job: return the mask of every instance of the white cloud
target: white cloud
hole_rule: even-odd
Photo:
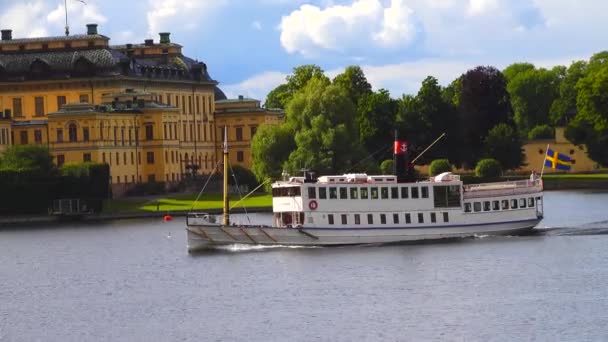
[[[474,16],[478,15],[482,15],[490,11],[498,9],[498,0],[469,0],[468,10],[467,11],[469,15]]]
[[[149,0],[149,10],[147,14],[148,30],[148,34],[153,36],[160,32],[165,31],[172,32],[183,29],[191,31],[199,28],[199,23],[204,21],[205,17],[209,18],[214,11],[226,4],[226,0]]]
[[[280,41],[285,50],[290,53],[298,53],[308,56],[312,56],[323,50],[329,50],[345,52],[352,50],[358,50],[367,49],[371,46],[380,46],[390,48],[401,48],[409,45],[414,38],[415,30],[411,16],[412,12],[403,0],[391,0],[390,6],[384,7],[380,0],[356,0],[350,5],[331,5],[324,8],[306,4],[282,18],[279,28],[281,32]]]
[[[79,2],[70,2],[68,6],[68,21],[70,28],[70,34],[82,34],[86,29],[86,24],[91,23],[101,24],[106,22],[107,18],[101,14],[98,8],[95,4],[89,2],[86,4]],[[56,27],[63,27],[65,24],[65,8],[63,4],[59,4],[54,10],[50,11],[46,17],[48,23]]]
[[[236,84],[220,85],[220,87],[224,92],[228,98],[235,98],[239,95],[243,95],[247,97],[258,99],[264,102],[268,93],[277,86],[285,82],[287,74],[274,71],[268,71],[254,76]]]

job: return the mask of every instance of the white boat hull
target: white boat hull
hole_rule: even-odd
[[[382,227],[356,228],[282,228],[255,226],[223,226],[215,224],[203,225],[188,225],[187,230],[188,251],[191,252],[215,246],[237,244],[299,246],[326,246],[372,244],[382,244],[414,241],[472,237],[483,235],[515,235],[529,233],[540,222],[541,218],[534,218],[525,220],[467,225],[459,225],[424,227],[396,227],[386,228]]]

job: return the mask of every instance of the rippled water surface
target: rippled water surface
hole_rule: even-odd
[[[158,219],[13,229],[0,231],[0,341],[380,341],[420,341],[435,340],[458,341],[608,341],[608,222],[608,193],[578,192],[547,192],[545,196],[545,219],[540,233],[534,236],[469,239],[448,243],[336,248],[226,248],[193,256],[186,254],[183,220],[179,219],[166,223]],[[254,220],[268,220],[263,214]]]

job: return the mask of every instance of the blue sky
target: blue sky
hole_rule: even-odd
[[[281,0],[85,0],[86,5],[76,0],[67,0],[71,33],[85,33],[85,23],[99,23],[99,32],[110,37],[113,44],[142,41],[147,38],[158,40],[158,32],[165,31],[171,32],[172,41],[184,45],[186,55],[206,62],[210,72],[229,96],[243,95],[263,99],[268,91],[281,83],[294,66],[305,64],[319,64],[331,78],[349,65],[361,65],[373,88],[387,88],[394,97],[416,92],[422,79],[431,74],[445,84],[476,65],[492,65],[502,68],[514,62],[527,61],[540,66],[569,65],[573,60],[586,59],[594,53],[608,48],[608,22],[604,17],[608,10],[608,2],[597,0]],[[0,27],[13,29],[13,37],[61,35],[65,24],[63,0],[29,0],[13,1],[1,0]]]

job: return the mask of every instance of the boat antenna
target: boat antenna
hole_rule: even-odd
[[[445,132],[440,136],[433,142],[424,150],[415,158],[411,161],[411,163],[412,165],[426,152],[438,142],[447,134]]]
[[[228,143],[227,126],[224,126],[224,132],[223,155],[223,215],[223,225],[227,227],[230,223],[229,214],[229,199],[228,178],[229,164]]]

